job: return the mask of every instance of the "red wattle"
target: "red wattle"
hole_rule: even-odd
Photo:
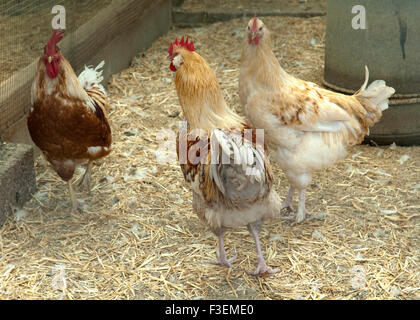
[[[173,64],[172,61],[170,65],[170,70],[174,72],[178,71],[177,70]]]
[[[249,42],[248,40],[249,44],[255,43],[253,44],[258,45],[259,43],[259,38],[260,37],[256,36],[253,41],[251,34],[250,36],[249,34]]]
[[[53,65],[48,63],[46,65],[46,72],[49,78],[53,79],[57,77],[58,73],[55,69]]]

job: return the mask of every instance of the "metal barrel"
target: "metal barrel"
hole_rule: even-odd
[[[385,80],[389,86],[395,87],[396,93],[390,101],[390,108],[384,112],[383,117],[379,123],[374,126],[366,140],[372,140],[379,144],[388,144],[395,142],[400,145],[407,145],[420,144],[420,0],[327,0],[327,22],[324,84],[334,90],[350,94],[359,89],[364,79],[364,65],[368,66],[370,73],[370,82],[379,79]]]

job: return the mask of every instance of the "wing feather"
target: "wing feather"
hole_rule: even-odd
[[[339,132],[345,125],[346,121],[352,121],[352,116],[343,108],[339,104],[348,104],[347,98],[351,100],[353,97],[342,95],[338,98],[331,100],[328,96],[323,94],[323,90],[314,84],[310,83],[306,83],[300,87],[293,88],[293,92],[288,94],[281,92],[260,91],[250,98],[248,104],[248,108],[255,108],[262,105],[266,105],[269,112],[274,118],[279,126],[287,126],[299,131],[310,132]]]
[[[265,195],[269,189],[271,181],[267,181],[267,163],[265,162],[262,148],[255,147],[252,143],[247,140],[243,140],[241,134],[237,132],[230,132],[227,134],[221,130],[215,129],[211,135],[212,148],[218,148],[219,154],[218,159],[220,163],[214,164],[210,164],[210,177],[227,200],[233,203],[237,206],[242,206],[248,203],[252,203]],[[230,159],[230,164],[222,163],[222,159]]]

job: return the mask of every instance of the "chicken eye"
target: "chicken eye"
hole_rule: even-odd
[[[250,30],[250,26],[248,26],[247,29]]]
[[[260,31],[264,28],[262,27],[260,27],[259,30]]]

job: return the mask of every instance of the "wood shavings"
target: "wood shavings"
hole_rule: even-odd
[[[149,170],[146,168],[133,168],[135,169],[130,169],[130,172],[125,174],[124,177],[124,182],[137,181],[146,179],[148,176],[147,171]]]
[[[20,209],[15,211],[14,216],[17,222],[21,221],[23,219],[30,214],[29,213],[29,212],[25,210]]]
[[[381,214],[385,214],[388,215],[397,213],[397,210],[389,210],[381,209],[379,210]]]
[[[65,266],[61,264],[57,264],[53,269],[53,273],[55,273],[55,274],[51,282],[52,287],[54,290],[61,291],[65,291],[67,287],[66,274],[65,270]]]
[[[405,154],[406,155],[402,155],[398,161],[400,164],[404,164],[409,158],[410,160],[410,156]]]
[[[312,233],[312,238],[319,240],[325,239],[324,238],[324,237],[320,231],[316,230]]]

